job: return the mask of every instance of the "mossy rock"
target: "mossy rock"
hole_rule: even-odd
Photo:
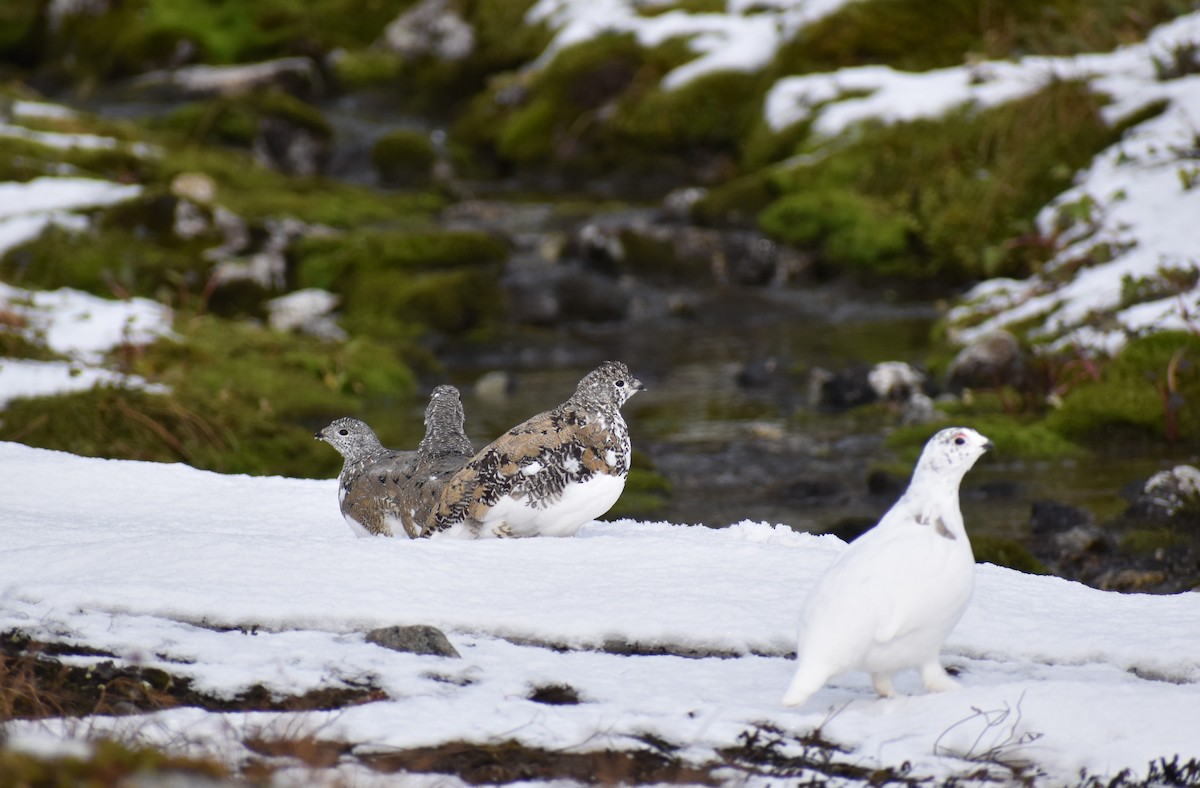
[[[909,221],[903,211],[895,210],[879,200],[844,189],[833,188],[825,191],[801,192],[790,194],[776,201],[759,215],[759,225],[765,232],[795,246],[820,248],[823,258],[835,267],[887,269],[889,262],[902,257],[909,248]]]
[[[976,563],[989,563],[1029,574],[1050,574],[1049,569],[1016,539],[983,535],[971,535],[970,539]]]
[[[498,282],[498,270],[459,268],[446,271],[418,272],[384,269],[362,272],[355,276],[345,295],[343,324],[350,332],[379,337],[390,336],[400,326],[409,325],[450,334],[465,333],[497,322],[505,313],[505,300]]]
[[[1200,441],[1200,346],[1200,337],[1190,332],[1160,332],[1134,341],[1127,345],[1111,363],[1102,366],[1100,381],[1086,381],[1067,394],[1062,407],[1047,418],[1047,426],[1074,440],[1109,443],[1123,439],[1145,442],[1165,442],[1169,440],[1191,443]]]
[[[750,226],[755,224],[756,217],[779,197],[780,193],[771,178],[763,172],[756,172],[730,180],[712,188],[694,204],[691,217],[701,224],[740,225]]]
[[[1161,0],[1149,3],[1121,0],[1090,2],[1086,0],[1014,0],[999,6],[980,0],[944,0],[933,15],[924,0],[865,0],[848,4],[803,29],[777,53],[772,73],[791,74],[830,71],[849,66],[880,63],[900,69],[919,71],[960,65],[971,57],[983,59],[1005,59],[1020,54],[1061,55],[1111,50],[1119,45],[1142,39],[1154,26],[1191,10],[1185,0]]]
[[[427,231],[415,232],[367,230],[336,238],[312,238],[295,245],[294,256],[299,286],[326,289],[343,296],[344,326],[352,332],[361,332],[374,337],[409,336],[417,329],[429,329],[449,333],[467,332],[497,321],[504,314],[505,300],[498,282],[502,263],[508,256],[508,244],[488,234],[468,231]]]
[[[381,223],[425,226],[432,224],[432,214],[444,205],[444,198],[430,193],[386,193],[325,178],[289,176],[257,165],[242,151],[197,147],[174,148],[166,158],[154,163],[154,169],[147,179],[155,183],[168,184],[177,174],[202,171],[217,182],[217,201],[249,222],[280,216],[290,216],[307,223],[346,227]]]
[[[418,187],[425,187],[431,183],[433,167],[437,159],[436,151],[428,135],[422,132],[409,130],[398,130],[389,133],[380,138],[372,148],[372,160],[381,180],[384,184]]]
[[[341,89],[345,91],[358,91],[377,86],[395,82],[403,72],[403,60],[397,53],[376,49],[365,49],[339,53],[329,60],[333,75]]]
[[[11,250],[0,261],[0,273],[6,281],[19,286],[47,289],[72,287],[110,298],[115,293],[146,296],[176,305],[189,294],[196,296],[202,291],[210,264],[200,256],[206,242],[198,239],[187,241],[172,237],[155,238],[141,234],[136,228],[94,227],[79,232],[51,225],[36,239]]]
[[[1167,550],[1185,545],[1191,541],[1188,537],[1169,527],[1140,527],[1130,529],[1121,535],[1119,543],[1121,548],[1124,552],[1140,555],[1153,555],[1162,550]]]
[[[224,145],[249,149],[260,135],[264,119],[275,119],[316,135],[320,139],[328,141],[332,135],[332,129],[320,111],[304,101],[279,91],[267,91],[233,98],[219,98],[185,104],[160,120],[149,121],[150,128],[174,133],[192,143]]]

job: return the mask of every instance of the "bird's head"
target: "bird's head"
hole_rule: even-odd
[[[362,421],[351,418],[339,418],[315,434],[316,439],[325,441],[338,451],[348,462],[371,454],[383,447],[371,428]]]
[[[916,473],[942,475],[959,480],[987,450],[994,448],[992,441],[973,429],[962,427],[951,427],[939,431],[928,441],[917,463]]]
[[[574,398],[579,401],[595,405],[619,407],[634,394],[645,388],[641,381],[634,377],[624,363],[615,361],[606,361],[583,378],[578,385]]]

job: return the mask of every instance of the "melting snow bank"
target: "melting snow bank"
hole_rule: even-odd
[[[1193,226],[1200,213],[1200,169],[1194,108],[1200,105],[1200,75],[1192,73],[1164,79],[1180,55],[1187,58],[1200,42],[1200,12],[1158,27],[1144,42],[1108,53],[1060,57],[1026,57],[1013,62],[988,62],[921,73],[905,73],[877,65],[782,79],[768,93],[765,109],[768,122],[776,129],[813,117],[815,132],[832,139],[863,120],[880,119],[890,122],[937,116],[964,103],[986,108],[1034,93],[1050,79],[1085,79],[1113,101],[1105,108],[1106,119],[1114,123],[1158,101],[1166,105],[1163,113],[1132,128],[1119,143],[1099,154],[1073,187],[1044,209],[1038,219],[1041,233],[1056,240],[1059,251],[1043,271],[1024,281],[992,280],[977,286],[949,316],[955,340],[968,344],[994,329],[1031,320],[1042,323],[1029,337],[1054,349],[1068,343],[1111,353],[1121,348],[1128,336],[1153,331],[1197,327],[1196,313],[1200,308],[1200,258],[1195,251]]]
[[[38,397],[88,389],[97,384],[136,386],[156,390],[139,377],[122,375],[100,368],[105,353],[122,344],[145,344],[170,333],[171,313],[167,307],[145,298],[112,301],[67,288],[51,291],[29,291],[0,283],[0,310],[28,342],[42,346],[65,359],[60,361],[39,361],[0,358],[0,405],[19,397]]]
[[[837,678],[799,711],[779,705],[791,671],[796,616],[805,590],[845,545],[833,537],[795,533],[785,526],[745,522],[722,529],[627,521],[590,524],[576,538],[459,542],[353,538],[337,512],[336,482],[218,475],[177,465],[91,459],[0,442],[5,482],[0,508],[0,631],[18,629],[40,640],[85,645],[114,654],[119,664],[159,667],[214,695],[233,696],[255,684],[292,696],[316,688],[371,684],[387,698],[329,713],[215,713],[191,708],[85,721],[13,722],[4,729],[15,747],[61,746],[86,734],[109,732],[177,746],[185,740],[236,759],[249,732],[275,726],[350,745],[357,754],[447,743],[517,741],[554,750],[636,749],[652,737],[698,765],[760,725],[802,735],[817,727],[856,764],[883,767],[911,764],[910,776],[941,778],[998,762],[1025,763],[1051,783],[1075,782],[1082,768],[1094,775],[1145,774],[1152,759],[1200,756],[1200,595],[1154,596],[1121,595],[981,564],[973,603],[947,645],[944,662],[960,671],[962,691],[924,695],[915,675],[902,675],[897,687],[911,696],[879,701],[864,674]],[[365,642],[363,632],[377,626],[420,623],[442,627],[464,658],[458,660],[396,653]],[[568,684],[582,699],[577,705],[550,706],[529,701],[531,687]],[[77,664],[95,663],[96,657],[70,657]]]

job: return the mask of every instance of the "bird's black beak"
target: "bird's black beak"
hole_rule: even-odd
[[[642,391],[646,389],[645,385],[639,380],[633,377],[630,382],[630,386],[633,391]]]
[[[994,450],[995,446],[994,442],[988,439],[983,446],[984,452]]]

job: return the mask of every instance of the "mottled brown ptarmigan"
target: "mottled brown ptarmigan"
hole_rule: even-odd
[[[354,533],[360,536],[390,536],[402,533],[415,538],[419,533],[411,517],[411,506],[420,497],[414,488],[418,466],[450,456],[463,456],[459,466],[470,456],[470,443],[463,430],[464,415],[458,390],[451,386],[439,386],[434,391],[425,412],[425,434],[416,451],[395,450],[384,447],[368,424],[356,419],[342,417],[316,433],[316,437],[329,443],[345,458],[339,478],[339,504],[344,518]]]
[[[449,480],[421,535],[473,538],[573,535],[579,528],[609,510],[622,493],[629,468],[631,449],[627,426],[619,410],[626,400],[644,387],[623,363],[607,361],[585,376],[569,400],[516,426],[479,452]]]

